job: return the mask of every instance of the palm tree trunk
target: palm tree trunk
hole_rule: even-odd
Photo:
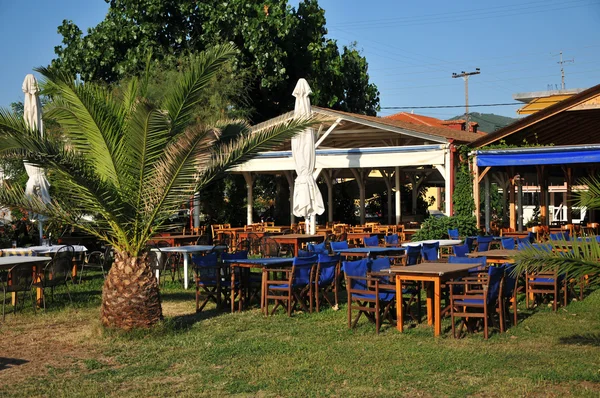
[[[160,294],[156,278],[153,274],[148,260],[145,254],[138,257],[132,257],[128,253],[116,252],[114,263],[109,272],[105,281],[102,295],[101,322],[106,327],[129,330],[136,328],[147,328],[152,326],[162,319],[162,311]]]

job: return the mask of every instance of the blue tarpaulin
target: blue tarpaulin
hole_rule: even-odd
[[[596,145],[588,146],[559,146],[553,147],[523,148],[500,150],[481,150],[475,151],[478,166],[520,166],[543,165],[557,165],[579,163],[600,163],[600,146]]]

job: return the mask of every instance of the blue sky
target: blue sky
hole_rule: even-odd
[[[325,9],[329,36],[337,40],[340,45],[356,42],[369,62],[371,79],[381,91],[381,107],[399,106],[410,107],[464,104],[464,84],[462,79],[451,79],[452,72],[471,71],[480,68],[481,74],[470,78],[469,85],[469,103],[476,104],[511,103],[513,93],[546,90],[549,85],[560,87],[560,68],[558,54],[561,50],[565,60],[574,58],[576,62],[565,64],[566,88],[586,88],[600,83],[600,0],[510,0],[506,1],[474,0],[399,1],[395,0],[320,0],[319,4]],[[0,107],[6,107],[12,102],[22,99],[21,85],[25,75],[37,66],[47,65],[54,56],[54,47],[61,43],[57,30],[63,19],[71,19],[84,31],[102,20],[109,6],[102,0],[0,0],[0,55]],[[464,108],[451,109],[415,109],[415,113],[424,114],[444,119],[464,112]],[[474,111],[514,116],[517,106],[470,108]],[[398,111],[382,110],[381,116]]]

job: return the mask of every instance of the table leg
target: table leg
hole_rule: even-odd
[[[404,311],[402,299],[402,280],[400,275],[396,275],[396,296],[397,304],[396,302],[397,316],[397,329],[399,332],[403,332],[403,327]]]
[[[189,285],[188,276],[188,267],[189,257],[189,253],[184,253],[184,288],[187,289],[188,289],[188,283]]]
[[[269,315],[265,313],[266,305],[266,277],[266,273],[267,271],[265,267],[262,268],[261,290],[261,296],[260,300],[261,304],[261,312],[265,315]]]
[[[434,319],[435,317],[434,326],[434,336],[441,336],[441,287],[440,278],[435,278],[434,285],[434,299],[435,303],[434,308]]]
[[[294,256],[297,257],[298,257],[298,248],[300,243],[297,241],[295,241],[294,244]]]
[[[236,268],[234,263],[230,265],[231,279],[230,293],[231,305],[231,312],[234,313],[235,311],[235,272]]]
[[[433,298],[434,294],[433,290],[434,286],[431,282],[427,282],[427,319],[428,325],[432,325],[433,321],[433,314],[434,310],[433,303]]]
[[[162,255],[164,255],[160,252],[157,252],[157,258],[158,266],[155,272],[157,280],[157,282],[160,286],[160,266],[162,263]]]

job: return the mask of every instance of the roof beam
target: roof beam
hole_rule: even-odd
[[[328,136],[328,135],[332,133],[333,131],[339,124],[342,120],[341,118],[338,118],[328,129],[324,134],[317,142],[315,145],[315,150]]]

